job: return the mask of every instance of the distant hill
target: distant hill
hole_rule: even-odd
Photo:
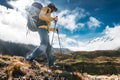
[[[62,53],[66,54],[69,53],[74,52],[66,48],[62,48]],[[58,48],[54,48],[54,52],[57,53],[61,53],[60,49]]]
[[[10,55],[24,56],[27,55],[25,54],[31,51],[36,47],[32,45],[29,45],[17,43],[10,42],[6,41],[0,40],[0,53]]]
[[[24,56],[26,56],[26,54],[30,52],[37,47],[34,45],[29,44],[15,43],[6,41],[0,40],[0,53],[10,55]],[[69,53],[72,52],[68,49],[62,48],[62,52],[65,53]],[[54,48],[54,52],[56,53],[60,53],[60,49],[58,48]]]

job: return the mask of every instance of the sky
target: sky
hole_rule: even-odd
[[[71,50],[78,51],[84,51],[103,50],[111,50],[120,48],[120,14],[120,0],[99,0],[101,1],[95,0],[34,0],[36,1],[40,1],[43,6],[45,6],[51,2],[55,4],[58,9],[58,11],[52,14],[52,17],[58,16],[59,19],[57,23],[57,27],[59,28],[61,44],[63,48],[67,48]],[[27,34],[26,36],[27,29],[26,25],[27,21],[25,16],[26,16],[25,6],[30,6],[31,3],[32,5],[33,0],[8,0],[10,1],[4,0],[0,0],[0,39],[7,41],[11,41],[13,42],[29,44],[39,45],[40,41],[39,37],[37,32],[29,32],[28,36]],[[53,48],[54,47],[58,47],[59,48],[58,36],[55,32]],[[53,33],[51,32],[49,33],[51,42],[52,38]],[[54,27],[54,23],[52,23],[51,27]]]

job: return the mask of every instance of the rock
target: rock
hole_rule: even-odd
[[[0,71],[1,69],[0,76],[0,80],[73,80],[73,79],[75,75],[71,74],[72,72],[63,71],[59,69],[59,66],[58,69],[52,70],[54,69],[49,69],[45,66],[47,65],[40,64],[36,61],[34,61],[30,63],[26,61],[25,60],[23,57],[15,56],[14,57],[10,56],[0,56],[0,66],[1,64]],[[75,80],[79,80],[81,79],[77,79]]]
[[[57,69],[48,69],[48,67],[47,66],[36,61],[34,61],[30,63],[26,61],[25,60],[23,57],[15,56],[11,57],[13,56],[6,56],[0,55],[0,80],[120,80],[120,75],[113,75],[115,74],[111,75],[91,75],[87,73],[81,73],[78,71],[70,71],[66,70],[66,68],[63,69],[63,64],[59,65],[61,67],[57,67]],[[70,65],[68,66],[66,67],[68,67],[72,66]]]

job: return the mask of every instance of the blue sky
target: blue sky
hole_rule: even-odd
[[[84,10],[85,10],[83,14],[85,14],[85,17],[76,19],[75,18],[76,22],[75,20],[76,25],[78,23],[83,23],[84,25],[84,26],[82,29],[81,27],[76,30],[71,31],[68,29],[62,27],[66,27],[64,26],[57,26],[60,28],[60,32],[64,34],[67,34],[67,36],[74,36],[78,34],[81,36],[81,39],[89,39],[97,36],[101,36],[102,35],[101,32],[103,32],[103,31],[107,25],[111,26],[112,28],[115,24],[119,24],[120,22],[120,7],[119,3],[120,5],[120,0],[99,0],[101,1],[95,0],[39,0],[45,3],[48,1],[53,2],[58,8],[58,13],[64,10],[68,10],[72,11],[76,9],[76,8],[80,8]],[[97,19],[100,23],[100,27],[98,26],[97,25],[96,27],[92,26],[93,27],[95,28],[91,29],[90,30],[89,25],[85,24],[85,23],[90,20],[89,19],[91,16]],[[0,3],[1,5],[5,5],[7,8],[11,8],[13,7],[9,5],[11,4],[7,4],[7,0],[1,0]],[[14,1],[16,0],[12,0]],[[78,14],[77,16],[79,16]],[[79,13],[79,10],[78,11]]]
[[[74,0],[36,0],[39,1],[45,6],[51,2],[55,4],[58,9],[58,11],[52,15],[53,17],[58,16],[59,18],[59,22],[58,20],[57,27],[59,28],[61,40],[62,47],[67,48],[74,50],[102,50],[115,49],[120,47],[120,34],[119,36],[120,30],[120,4],[120,0]],[[9,2],[6,0],[0,0],[0,39],[1,39],[9,41],[34,44],[37,45],[39,45],[39,38],[37,34],[31,32],[29,36],[25,37],[26,31],[26,26],[25,11],[25,7],[29,5],[34,1],[32,0],[8,0],[11,2]],[[55,36],[54,45],[52,46],[57,47],[60,45],[58,45],[57,34]],[[8,29],[6,34],[5,32],[6,28]],[[50,35],[50,39],[52,35],[52,33],[51,32]],[[22,35],[21,38],[19,38],[19,35]],[[51,27],[55,26],[54,25],[53,23]],[[16,17],[12,17],[15,16],[16,14]],[[13,29],[14,27],[14,31]],[[18,32],[19,30],[19,34]]]
[[[0,0],[0,4],[6,6],[8,8],[13,8],[12,5],[8,4],[8,0]]]
[[[73,36],[79,34],[81,37],[81,39],[88,39],[98,36],[102,36],[102,33],[106,26],[108,25],[112,27],[116,24],[119,24],[120,22],[120,0],[98,0],[100,1],[96,0],[50,0],[50,1],[55,3],[57,6],[60,12],[61,11],[66,9],[71,11],[77,8],[81,8],[85,10],[86,13],[88,13],[85,17],[81,19],[82,18],[77,18],[79,19],[75,22],[78,23],[82,23],[85,24],[84,27],[82,28],[80,28],[72,32],[68,30],[64,29],[61,30],[62,33],[68,34],[69,37],[70,35]],[[93,29],[90,29],[88,24],[87,26],[85,23],[88,21],[89,21],[89,19],[91,16],[95,18],[100,22],[100,26],[94,27],[93,25]]]

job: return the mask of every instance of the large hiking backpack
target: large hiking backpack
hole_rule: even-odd
[[[27,23],[28,29],[30,29],[32,31],[37,31],[38,29],[38,24],[37,26],[39,19],[39,15],[40,11],[43,6],[42,7],[41,3],[37,2],[35,2],[28,8],[27,13],[28,11],[27,16]]]

